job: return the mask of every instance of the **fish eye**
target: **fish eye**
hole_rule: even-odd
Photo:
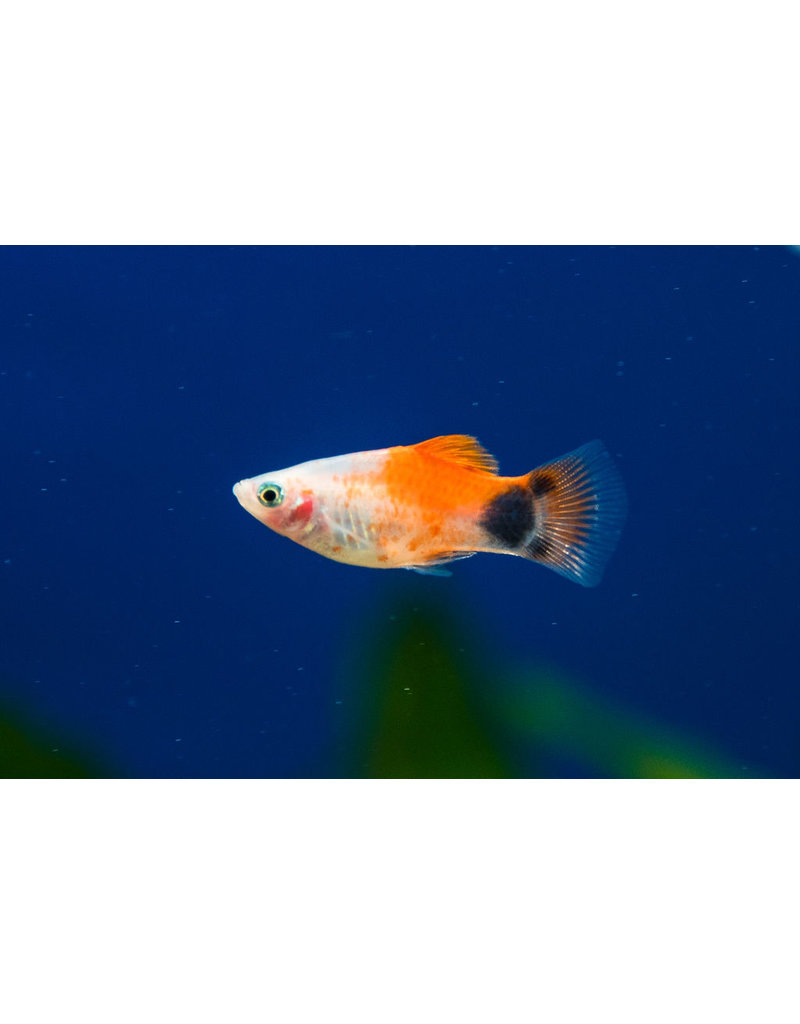
[[[271,508],[280,505],[284,497],[284,489],[278,483],[268,482],[259,486],[257,493],[257,497],[261,504]]]

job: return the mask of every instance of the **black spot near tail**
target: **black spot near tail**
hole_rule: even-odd
[[[480,520],[480,525],[497,540],[507,547],[512,549],[520,546],[529,538],[535,527],[535,517],[531,492],[527,487],[515,485],[496,497],[486,506]]]

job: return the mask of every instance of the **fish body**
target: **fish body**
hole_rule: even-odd
[[[519,477],[500,477],[496,461],[473,437],[450,434],[410,446],[400,446],[321,459],[239,481],[232,490],[243,507],[269,528],[324,556],[340,562],[374,568],[404,568],[440,573],[442,564],[480,552],[513,554],[537,561],[587,586],[596,584],[617,541],[625,514],[625,495],[619,474],[601,441],[594,442]]]

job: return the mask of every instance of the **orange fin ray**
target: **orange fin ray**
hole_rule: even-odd
[[[473,436],[455,434],[435,437],[413,446],[417,451],[472,470],[496,474],[498,470],[498,461]]]

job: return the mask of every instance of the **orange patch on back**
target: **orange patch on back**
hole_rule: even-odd
[[[471,455],[452,458],[453,452],[464,454],[463,447],[447,444],[441,445],[425,441],[420,445],[391,448],[383,468],[376,476],[376,483],[383,488],[394,510],[394,517],[410,514],[425,527],[446,523],[455,512],[477,512],[502,485],[502,478],[487,469],[495,464],[489,455],[477,456],[473,447]],[[477,442],[465,439],[477,446]]]

